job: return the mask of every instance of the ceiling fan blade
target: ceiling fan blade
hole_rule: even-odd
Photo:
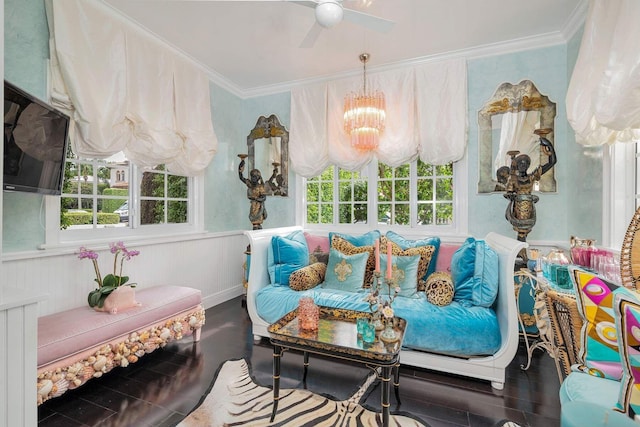
[[[395,22],[362,12],[351,9],[344,8],[343,13],[343,18],[348,21],[371,29],[383,33],[389,32],[395,24]]]
[[[303,1],[305,0],[283,0],[290,3],[294,3],[303,6],[316,9],[314,8],[318,5],[318,1],[309,0]]]
[[[323,27],[316,22],[315,22],[301,43],[299,47],[302,48],[312,48],[317,40],[323,29]]]

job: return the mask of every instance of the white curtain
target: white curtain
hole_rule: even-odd
[[[636,141],[640,140],[640,24],[640,0],[591,0],[579,53],[569,86],[566,100],[568,121],[576,133],[576,142],[585,145],[597,145]]]
[[[142,167],[151,167],[164,163],[172,173],[192,176],[201,174],[213,158],[217,149],[217,141],[211,119],[209,83],[205,73],[116,14],[100,2],[85,0],[47,0],[47,12],[50,29],[53,103],[66,110],[73,118],[72,142],[75,153],[82,157],[105,158],[121,151],[134,163]]]
[[[440,165],[458,161],[464,156],[466,150],[468,126],[467,113],[467,78],[466,59],[457,59],[444,62],[429,63],[416,68],[416,95],[419,132],[419,148],[420,159],[427,163]]]
[[[364,152],[353,148],[343,126],[343,108],[345,95],[362,87],[362,76],[353,77],[291,89],[291,100],[290,158],[292,170],[305,177],[317,176],[328,166],[332,164],[348,170],[359,170],[374,158],[392,167],[398,166],[414,160],[419,156],[423,161],[434,164],[445,164],[462,158],[466,148],[467,119],[466,66],[465,60],[455,60],[421,67],[368,74],[367,85],[372,90],[378,89],[384,92],[386,103],[386,124],[377,150]]]

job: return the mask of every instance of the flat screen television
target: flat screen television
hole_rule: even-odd
[[[4,85],[4,122],[3,187],[4,191],[17,191],[32,192],[51,195],[60,195],[62,190],[69,129],[69,117],[46,103],[29,94],[5,80]]]

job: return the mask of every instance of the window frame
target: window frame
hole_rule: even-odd
[[[43,249],[70,246],[98,244],[117,239],[125,240],[148,239],[195,234],[204,232],[204,176],[188,177],[188,218],[186,223],[178,224],[172,223],[140,225],[140,220],[137,214],[140,204],[140,192],[139,188],[144,170],[130,162],[130,184],[131,188],[129,194],[129,225],[125,227],[115,227],[67,230],[60,229],[61,196],[44,196],[45,212],[45,243],[38,248]]]
[[[453,163],[453,185],[455,189],[452,203],[454,207],[453,221],[452,225],[435,225],[425,226],[416,224],[416,219],[411,214],[411,225],[393,225],[377,224],[377,159],[373,160],[360,170],[361,177],[366,177],[368,181],[368,199],[367,204],[368,218],[366,224],[340,224],[336,222],[337,197],[334,200],[334,224],[309,224],[306,220],[306,179],[300,176],[296,176],[296,193],[300,195],[296,200],[296,223],[300,225],[305,229],[321,232],[338,231],[356,233],[363,233],[375,228],[382,231],[391,230],[404,234],[410,237],[430,234],[442,237],[450,237],[457,238],[468,235],[468,178],[467,155],[460,160]],[[417,184],[417,159],[411,162],[410,185],[413,189]],[[411,191],[410,206],[417,206],[417,195],[415,191]],[[334,189],[337,183],[334,179]],[[334,171],[334,178],[338,172]]]
[[[640,142],[634,143],[617,143],[603,147],[603,187],[602,242],[603,246],[617,250],[621,248],[623,239],[631,219],[638,206],[640,206],[640,186],[636,184],[640,179],[640,168],[638,164],[640,160]]]

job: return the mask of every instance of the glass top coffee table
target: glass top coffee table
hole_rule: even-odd
[[[306,388],[306,379],[310,353],[318,354],[361,363],[372,369],[381,368],[380,374],[382,394],[381,398],[383,426],[389,426],[389,406],[391,374],[394,370],[394,386],[396,398],[399,405],[399,381],[400,351],[406,328],[406,321],[399,317],[394,318],[394,328],[400,337],[397,341],[390,343],[383,342],[378,338],[371,344],[363,342],[356,329],[356,320],[361,317],[367,317],[371,313],[342,309],[337,309],[319,306],[318,331],[303,331],[299,326],[297,309],[290,312],[268,327],[273,347],[273,406],[271,422],[276,418],[279,396],[280,374],[280,361],[284,350],[291,349],[302,351],[304,356],[304,367],[303,382]]]

